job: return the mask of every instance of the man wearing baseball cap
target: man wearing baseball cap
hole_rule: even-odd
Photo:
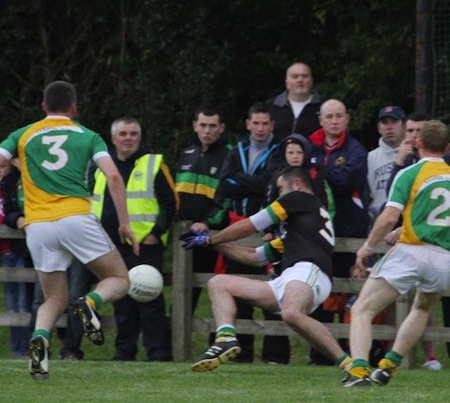
[[[397,121],[403,121],[405,118],[405,113],[401,107],[397,106],[387,106],[381,109],[380,110],[378,116],[378,122],[379,122],[384,118],[389,117]]]
[[[380,135],[379,146],[368,153],[368,174],[367,178],[371,201],[369,207],[369,213],[372,221],[374,221],[378,215],[386,200],[386,185],[389,179],[394,162],[399,151],[399,147],[403,140],[405,135],[405,113],[401,107],[397,106],[388,106],[381,108],[378,114],[377,125],[378,131]]]

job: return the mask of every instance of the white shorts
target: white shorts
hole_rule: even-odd
[[[383,278],[401,294],[403,294],[415,287],[420,291],[427,293],[442,293],[450,288],[450,252],[440,247],[428,244],[424,245],[413,245],[402,243],[398,243],[392,248],[377,262],[371,270],[370,276],[374,278]]]
[[[313,303],[309,313],[312,313],[320,304],[324,302],[331,292],[332,286],[331,280],[325,273],[320,270],[318,266],[310,262],[299,262],[294,265],[284,270],[279,277],[276,278],[267,282],[274,294],[280,308],[284,297],[286,285],[290,282],[296,280],[300,281],[310,286],[313,291]]]
[[[85,264],[90,262],[101,256],[106,254],[116,248],[97,220],[95,214],[86,214],[67,217],[59,220],[47,222],[38,222],[30,224],[25,227],[27,244],[32,258],[35,269],[45,272],[64,271],[69,267],[74,256]]]

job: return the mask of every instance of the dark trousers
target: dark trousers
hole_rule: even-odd
[[[262,356],[262,360],[288,364],[290,357],[290,349],[289,338],[286,336],[264,336]],[[253,362],[254,356],[254,335],[238,334],[237,338],[242,349],[241,354],[237,357],[237,361],[242,362]],[[243,265],[225,258],[227,269],[227,274],[265,274],[265,268],[257,269],[255,267]],[[240,301],[236,301],[237,307],[236,319],[253,319],[254,307]],[[279,316],[263,310],[265,320],[282,320]]]
[[[441,300],[443,319],[443,323],[445,327],[450,327],[450,297],[442,297]],[[450,357],[450,342],[446,342],[446,346],[448,357]]]
[[[97,282],[97,280],[95,276],[86,266],[76,259],[74,259],[68,270],[69,298],[69,305],[67,311],[67,326],[64,333],[64,338],[63,347],[60,352],[61,358],[75,357],[81,360],[84,356],[84,352],[80,348],[84,332],[82,323],[78,315],[74,313],[73,306],[74,301],[89,292],[93,284]]]
[[[215,250],[206,248],[194,248],[192,251],[192,264],[193,272],[200,273],[213,273],[217,259],[218,254]],[[194,313],[198,303],[200,296],[202,288],[200,287],[194,287],[192,290],[192,313]]]
[[[114,312],[117,328],[117,333],[115,343],[116,354],[115,358],[119,360],[135,360],[138,349],[137,345],[140,332],[142,332],[143,340],[143,344],[146,351],[148,360],[153,361],[172,361],[171,340],[169,325],[166,315],[166,309],[164,295],[161,293],[159,297],[152,301],[145,303],[141,303],[136,301],[127,295],[122,299],[114,303]],[[163,254],[164,249],[161,243],[154,245],[140,245],[140,256],[135,256],[132,252],[131,247],[124,246],[119,248],[128,269],[140,264],[150,264],[162,272]]]
[[[217,259],[218,254],[215,250],[211,249],[203,248],[194,248],[192,251],[192,264],[193,272],[200,273],[213,273]],[[192,290],[192,314],[193,316],[201,295],[202,287],[193,287]],[[210,345],[214,343],[215,337],[215,332],[209,334],[208,339],[208,344]]]

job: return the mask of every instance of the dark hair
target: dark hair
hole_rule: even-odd
[[[427,121],[429,118],[427,114],[423,112],[419,111],[415,111],[411,113],[406,117],[406,120],[411,120],[415,122],[423,121]]]
[[[248,119],[251,119],[253,114],[263,113],[265,114],[269,114],[271,122],[272,120],[273,122],[273,117],[272,112],[270,106],[263,102],[257,102],[251,106],[248,112]]]
[[[124,117],[120,117],[114,120],[111,125],[111,135],[113,135],[114,137],[116,130],[117,132],[117,127],[120,122],[122,122],[126,124],[135,124],[139,127],[139,131],[141,134],[141,127],[138,121],[138,120],[133,117],[129,116],[122,116]]]
[[[48,112],[56,113],[57,112],[68,112],[73,104],[77,102],[77,96],[75,88],[72,84],[64,81],[56,81],[49,84],[44,91],[43,99],[46,106]]]
[[[287,146],[292,143],[300,145],[302,149],[304,154],[304,158],[303,162],[301,166],[305,169],[309,169],[311,166],[311,144],[309,140],[300,134],[294,133],[281,141],[279,148],[283,162],[286,160],[285,155]]]
[[[201,112],[203,115],[211,117],[211,116],[218,115],[219,117],[219,121],[220,123],[224,123],[224,117],[222,111],[217,107],[211,105],[205,104],[200,106],[195,110],[194,115],[194,121],[197,121]]]
[[[433,152],[443,153],[445,152],[450,140],[450,135],[449,128],[442,122],[438,120],[430,120],[425,122],[420,135],[422,140],[423,148],[426,150]]]
[[[307,189],[312,190],[312,182],[309,173],[305,171],[302,167],[291,166],[287,166],[280,171],[277,178],[283,177],[283,179],[287,181],[290,187],[292,184],[294,179],[300,179]]]

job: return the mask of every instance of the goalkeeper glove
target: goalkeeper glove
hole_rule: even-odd
[[[210,239],[206,231],[201,233],[195,233],[189,235],[187,234],[182,234],[179,239],[183,241],[182,247],[184,250],[188,250],[193,248],[196,247],[205,247],[210,246]],[[196,231],[191,231],[194,232]]]

